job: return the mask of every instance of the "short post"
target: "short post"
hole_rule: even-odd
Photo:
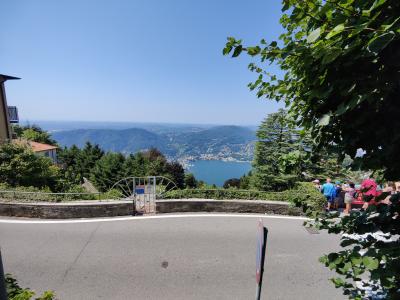
[[[3,300],[7,300],[7,296],[6,285],[4,271],[2,262],[1,249],[0,250],[0,299]]]
[[[256,300],[260,300],[261,298],[261,292],[262,282],[264,270],[265,252],[266,248],[267,236],[268,231],[266,227],[265,228],[261,219],[260,219],[258,223],[257,236],[256,262],[256,281],[257,285],[256,292]]]

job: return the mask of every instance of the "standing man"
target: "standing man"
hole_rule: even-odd
[[[331,183],[331,179],[329,178],[327,178],[326,183],[322,185],[322,187],[321,191],[327,200],[327,210],[328,212],[331,208],[332,204],[334,201],[336,194],[336,190],[335,186]]]

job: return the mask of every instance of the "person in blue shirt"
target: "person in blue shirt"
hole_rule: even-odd
[[[335,198],[336,194],[336,189],[334,185],[334,184],[331,183],[331,179],[329,178],[327,178],[326,183],[322,185],[321,191],[327,200],[327,210],[330,210]]]

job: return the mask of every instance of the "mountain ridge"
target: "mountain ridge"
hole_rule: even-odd
[[[141,128],[117,129],[77,129],[53,132],[52,137],[62,146],[71,146],[74,144],[82,148],[86,142],[98,144],[105,150],[119,152],[126,154],[133,153],[155,147],[161,151],[170,159],[182,161],[188,161],[202,159],[208,159],[238,161],[248,161],[252,160],[254,148],[255,132],[249,128],[235,125],[220,125],[209,128],[202,129],[190,127],[184,128],[176,131],[170,130],[156,132]]]

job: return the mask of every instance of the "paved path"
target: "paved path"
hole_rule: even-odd
[[[131,219],[106,222],[54,223],[16,224],[0,223],[0,240],[6,272],[13,273],[22,285],[39,291],[54,289],[59,299],[246,299],[253,299],[255,292],[255,251],[257,218],[244,216],[239,217],[210,215],[204,216],[168,215],[167,218]],[[267,248],[265,282],[262,299],[270,300],[281,299],[287,300],[294,299],[344,299],[328,280],[333,275],[317,261],[319,256],[338,246],[337,238],[326,234],[310,234],[302,226],[302,220],[283,218],[264,218],[264,224],[269,228],[269,238]]]

